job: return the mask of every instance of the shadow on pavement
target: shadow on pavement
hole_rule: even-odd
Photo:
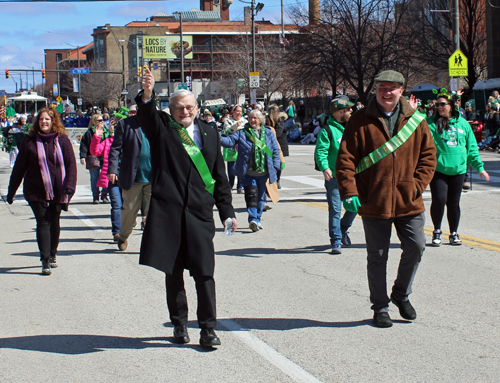
[[[281,331],[286,330],[291,330],[303,328],[317,327],[324,328],[346,328],[364,326],[370,326],[374,327],[372,319],[338,322],[325,322],[307,319],[289,318],[231,318],[241,326],[242,330],[277,330]],[[411,323],[410,321],[402,320],[393,320],[394,323]],[[220,319],[219,321],[222,326],[224,326],[224,319]]]
[[[209,348],[204,348],[198,345],[194,344],[179,345],[171,342],[171,338],[165,337],[139,338],[99,335],[66,334],[62,335],[40,335],[5,338],[0,338],[0,349],[5,348],[32,351],[55,353],[73,355],[84,354],[102,351],[106,349],[136,349],[174,347],[190,348],[200,352],[209,352],[217,349]]]
[[[24,267],[6,267],[0,268],[0,274],[22,274],[37,275],[41,275],[40,272],[40,267],[42,266],[28,266]],[[24,270],[26,269],[36,269],[36,271],[29,272],[27,271],[21,271],[19,270]],[[39,256],[39,252],[35,255]]]

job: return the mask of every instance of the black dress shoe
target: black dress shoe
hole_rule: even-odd
[[[374,316],[373,321],[375,326],[378,327],[385,328],[392,327],[393,323],[388,313],[386,312],[378,312],[380,313],[375,313]]]
[[[221,345],[221,341],[220,340],[217,336],[213,328],[208,328],[206,329],[202,329],[200,333],[200,345],[204,347],[211,347],[219,345]]]
[[[398,307],[401,317],[408,320],[412,320],[416,319],[416,312],[415,310],[409,301],[409,300],[404,301],[400,301],[394,298],[392,294],[391,295],[391,301]]]
[[[173,335],[173,339],[174,343],[184,344],[190,342],[190,338],[189,338],[186,326],[183,325],[179,325],[174,327]]]

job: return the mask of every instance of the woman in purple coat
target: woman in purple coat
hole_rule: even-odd
[[[36,219],[36,235],[42,263],[42,274],[51,275],[51,268],[57,267],[56,256],[59,242],[60,230],[60,218],[61,210],[67,211],[69,202],[76,188],[77,177],[75,156],[71,142],[67,136],[67,132],[59,118],[58,113],[54,108],[42,108],[35,119],[27,138],[22,143],[18,157],[12,172],[8,189],[7,202],[12,205],[16,192],[24,178],[24,197],[31,207]]]

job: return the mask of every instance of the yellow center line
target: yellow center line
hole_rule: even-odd
[[[498,242],[488,240],[471,236],[459,234],[461,239],[463,243],[476,247],[495,251],[500,252],[500,243]],[[296,201],[296,203],[316,208],[323,210],[328,210],[328,204],[325,202],[312,202]],[[430,227],[424,227],[424,232],[427,234],[432,235],[434,229]],[[443,231],[443,235],[448,235],[451,233],[443,230]],[[359,218],[358,214],[355,218]]]

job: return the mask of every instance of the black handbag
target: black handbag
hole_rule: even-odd
[[[90,155],[87,155],[85,163],[86,165],[86,169],[90,170],[100,168],[100,161],[99,157],[92,155],[88,154]]]

